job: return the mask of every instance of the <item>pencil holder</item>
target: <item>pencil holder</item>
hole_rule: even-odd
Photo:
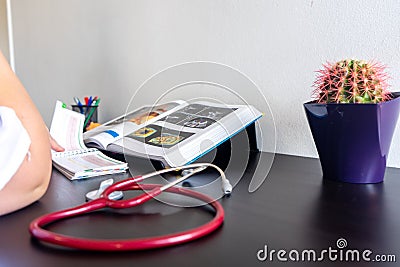
[[[86,127],[90,125],[91,122],[95,122],[94,123],[98,122],[98,106],[93,106],[95,105],[90,106],[84,105],[71,105],[73,111],[75,111],[85,115],[85,119],[84,124],[83,131],[86,131]]]

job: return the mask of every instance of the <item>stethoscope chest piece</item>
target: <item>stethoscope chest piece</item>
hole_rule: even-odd
[[[112,179],[108,179],[101,182],[100,185],[99,189],[91,191],[86,194],[86,201],[91,201],[100,197],[104,190],[113,184],[113,179],[111,178]],[[121,191],[113,191],[108,197],[109,199],[114,200],[119,200],[123,198],[123,192]]]

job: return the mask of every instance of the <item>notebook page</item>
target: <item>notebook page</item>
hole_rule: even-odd
[[[79,154],[63,156],[63,155],[54,156],[53,160],[59,165],[73,173],[89,172],[86,174],[90,175],[90,172],[97,171],[111,170],[118,169],[126,169],[125,164],[112,159],[106,156],[101,154],[102,153],[95,149],[93,150],[89,150],[85,152]]]
[[[63,147],[65,148],[65,151],[76,150],[83,150],[87,149],[83,141],[83,133],[84,115],[74,111],[67,109],[65,104],[57,100],[55,109],[52,120],[50,131],[51,136]]]

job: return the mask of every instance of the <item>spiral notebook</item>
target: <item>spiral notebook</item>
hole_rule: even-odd
[[[128,168],[127,163],[108,157],[96,148],[87,148],[83,141],[83,127],[85,116],[77,112],[67,109],[65,104],[60,101],[57,101],[51,125],[50,132],[51,136],[62,146],[65,148],[65,152],[58,152],[52,151],[52,156],[53,166],[71,180],[79,179],[83,179],[96,176],[125,172]]]

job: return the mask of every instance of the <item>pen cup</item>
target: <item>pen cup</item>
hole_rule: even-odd
[[[95,105],[90,106],[84,105],[71,105],[73,111],[75,111],[85,115],[85,123],[83,131],[85,132],[86,131],[86,127],[90,125],[91,122],[97,123],[98,121],[98,106],[93,106]]]

